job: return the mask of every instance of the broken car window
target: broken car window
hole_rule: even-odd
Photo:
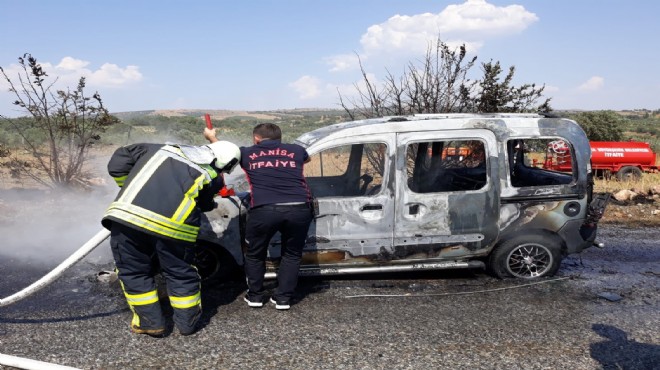
[[[359,143],[330,148],[311,156],[309,162],[305,164],[304,173],[314,197],[370,196],[378,194],[382,188],[384,170],[387,158],[386,153],[387,146],[383,143]]]
[[[407,145],[407,163],[408,185],[412,192],[422,193],[479,190],[487,184],[487,164],[485,154],[484,142],[480,140],[450,140],[446,141],[420,142]]]
[[[545,138],[541,139],[516,139],[507,141],[507,152],[509,164],[509,170],[512,186],[517,187],[544,186],[570,184],[574,180],[573,157],[573,151],[571,145],[566,141],[560,138]]]

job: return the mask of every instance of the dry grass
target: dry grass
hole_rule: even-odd
[[[620,202],[612,199],[607,207],[602,223],[616,224],[631,228],[646,227],[660,227],[660,199],[657,195],[653,196],[649,191],[654,187],[660,185],[660,173],[644,173],[639,180],[624,181],[608,180],[600,179],[595,181],[594,191],[604,193],[614,193],[626,189],[631,190],[641,195],[632,201]]]
[[[639,180],[621,181],[614,180],[596,179],[594,189],[597,192],[608,192],[613,193],[625,189],[633,190],[638,193],[642,193],[647,194],[652,187],[660,185],[660,173],[644,173]]]
[[[21,150],[12,152],[10,157],[0,157],[0,190],[13,189],[46,190],[46,187],[29,176],[12,170],[10,163],[14,160],[30,165],[30,171],[41,178],[47,178],[47,174],[39,168],[42,168],[30,153]],[[87,179],[92,178],[96,180],[107,176],[106,169],[107,162],[117,146],[104,146],[98,145],[91,149],[87,157],[81,178]],[[84,181],[82,185],[84,188]]]

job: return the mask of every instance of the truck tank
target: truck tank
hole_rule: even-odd
[[[591,153],[591,165],[592,169],[597,176],[606,176],[615,175],[620,180],[626,180],[639,178],[643,172],[658,172],[659,168],[656,164],[656,155],[651,148],[649,143],[632,141],[624,142],[614,142],[590,141]],[[545,161],[543,163],[543,168],[558,171],[565,171],[570,172],[572,169],[572,162],[570,149],[563,140],[556,140],[548,144]]]
[[[655,166],[656,159],[656,155],[652,150],[649,143],[641,142],[610,142],[590,141],[591,151],[592,166],[617,166],[623,164],[631,164],[643,166]]]

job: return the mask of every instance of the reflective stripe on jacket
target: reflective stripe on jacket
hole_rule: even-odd
[[[108,163],[108,171],[121,188],[116,200],[108,207],[101,223],[109,230],[111,222],[118,222],[153,234],[195,243],[200,226],[201,212],[213,209],[213,197],[222,186],[222,178],[208,165],[199,165],[188,160],[176,146],[155,144],[134,144],[117,149]]]

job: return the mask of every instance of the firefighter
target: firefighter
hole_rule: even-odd
[[[105,212],[102,221],[103,226],[111,231],[110,243],[118,274],[127,302],[133,313],[131,329],[134,333],[145,334],[158,337],[165,334],[165,322],[159,301],[154,276],[159,269],[165,279],[170,303],[173,310],[173,320],[181,335],[190,335],[195,331],[201,312],[200,278],[194,264],[194,248],[200,225],[201,213],[215,209],[214,195],[223,187],[222,173],[230,173],[240,161],[240,150],[235,144],[225,141],[218,141],[212,144],[197,147],[172,144],[135,144],[122,147],[115,151],[108,164],[108,171],[121,189],[116,199]]]

